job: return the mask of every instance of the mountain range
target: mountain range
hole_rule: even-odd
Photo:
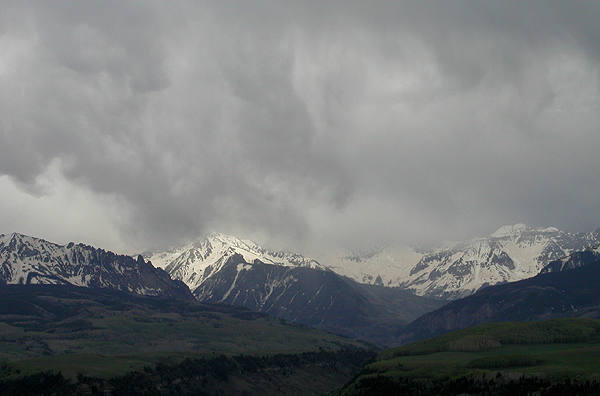
[[[356,254],[333,254],[317,259],[290,252],[265,249],[254,242],[219,233],[212,233],[201,239],[170,250],[143,253],[143,256],[157,266],[164,269],[174,278],[185,282],[192,291],[199,287],[203,282],[218,272],[228,258],[237,253],[251,264],[256,258],[264,263],[292,268],[299,267],[331,271],[360,283],[406,289],[417,295],[450,300],[467,296],[486,286],[525,279],[536,275],[549,263],[572,253],[600,245],[600,231],[584,233],[572,233],[561,231],[554,227],[535,227],[522,224],[501,227],[488,236],[457,242],[446,242],[436,248],[414,248],[409,246],[395,245]]]
[[[334,271],[362,283],[377,284],[405,288],[419,295],[448,299],[455,299],[469,295],[486,286],[525,279],[536,275],[549,263],[575,252],[600,245],[600,231],[585,233],[573,233],[565,232],[553,227],[534,227],[520,224],[501,227],[489,236],[458,242],[446,242],[440,247],[425,249],[417,249],[404,246],[389,247],[365,254],[358,254],[339,257],[330,257],[327,262],[328,267]]]
[[[140,255],[135,258],[114,253],[86,245],[72,243],[62,245],[15,233],[0,237],[0,282],[6,284],[46,284],[114,289],[143,295],[193,299],[212,304],[216,303],[243,307],[291,322],[315,327],[380,344],[392,343],[395,329],[442,305],[444,301],[418,296],[401,289],[359,284],[328,269],[314,260],[290,253],[272,252],[252,244],[219,234],[212,234],[191,248],[150,256],[172,273],[154,266]],[[174,260],[165,265],[166,259],[174,256]]]
[[[380,344],[396,343],[399,329],[420,316],[439,308],[447,301],[471,295],[481,296],[494,291],[493,285],[516,287],[514,282],[544,274],[581,266],[588,258],[577,259],[576,251],[583,251],[600,244],[600,233],[567,233],[554,228],[538,228],[519,224],[512,226],[504,226],[489,236],[462,242],[447,243],[435,249],[413,249],[405,247],[390,247],[362,255],[348,255],[325,262],[295,253],[266,249],[253,242],[218,233],[212,233],[196,241],[164,251],[149,252],[132,257],[76,243],[61,245],[16,233],[0,236],[0,284],[53,284],[115,289],[143,295],[195,299],[206,303],[238,306],[264,313],[292,322],[315,327]],[[466,323],[475,319],[455,319],[456,323]],[[450,327],[453,319],[447,319]]]

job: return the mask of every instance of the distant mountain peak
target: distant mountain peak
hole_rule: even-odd
[[[254,242],[242,239],[235,236],[226,234],[219,232],[210,232],[204,237],[199,239],[199,241],[209,241],[213,243],[220,243],[229,245],[234,246],[238,246],[253,245]]]
[[[42,239],[33,237],[31,236],[16,232],[11,232],[13,233],[4,234],[0,234],[0,241],[4,242],[8,242],[13,240],[21,242],[24,241],[34,242],[37,241],[42,241],[46,243],[52,243]]]
[[[490,235],[490,237],[497,238],[501,238],[518,234],[528,229],[527,225],[523,223],[519,223],[512,225],[505,225],[498,228],[495,232]]]
[[[272,250],[261,247],[255,242],[219,232],[212,232],[197,240],[169,250],[143,253],[144,257],[149,260],[156,266],[164,269],[175,279],[181,280],[194,290],[210,277],[217,273],[226,263],[229,258],[237,254],[247,262],[252,263],[256,260],[269,264],[287,267],[302,267],[330,271],[314,259],[293,252]]]
[[[498,228],[495,232],[490,235],[490,237],[495,238],[513,237],[521,234],[524,232],[552,233],[560,232],[560,230],[554,227],[536,227],[524,224],[525,223],[518,223],[513,225],[505,225]]]

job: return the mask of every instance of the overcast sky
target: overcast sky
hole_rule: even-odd
[[[269,245],[311,252],[327,247],[359,249],[375,244],[461,239],[490,233],[503,224],[522,222],[582,232],[600,227],[600,1],[250,1],[0,1],[0,232],[18,231],[60,242],[75,240],[125,252],[166,247],[215,230],[252,238]]]

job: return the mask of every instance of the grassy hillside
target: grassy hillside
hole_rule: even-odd
[[[26,375],[45,370],[61,371],[66,377],[73,378],[78,374],[107,378],[158,363],[175,364],[187,358],[213,358],[217,356],[281,354],[294,354],[321,350],[334,351],[349,348],[365,348],[366,344],[301,326],[293,326],[267,316],[232,307],[203,304],[192,302],[137,296],[105,289],[70,288],[47,286],[11,286],[0,288],[0,363],[4,362],[0,374],[0,378]]]
[[[500,394],[511,388],[513,392],[532,391],[576,391],[586,395],[586,390],[600,393],[600,320],[592,319],[572,318],[532,322],[512,323],[492,323],[458,331],[382,352],[374,361],[366,365],[358,377],[341,391],[341,395],[374,394],[382,392],[405,392],[411,394],[439,394],[492,392],[490,394]]]

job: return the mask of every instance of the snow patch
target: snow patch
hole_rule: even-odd
[[[238,264],[237,267],[237,272],[239,272],[243,270],[250,270],[252,269],[252,265],[248,264]]]

